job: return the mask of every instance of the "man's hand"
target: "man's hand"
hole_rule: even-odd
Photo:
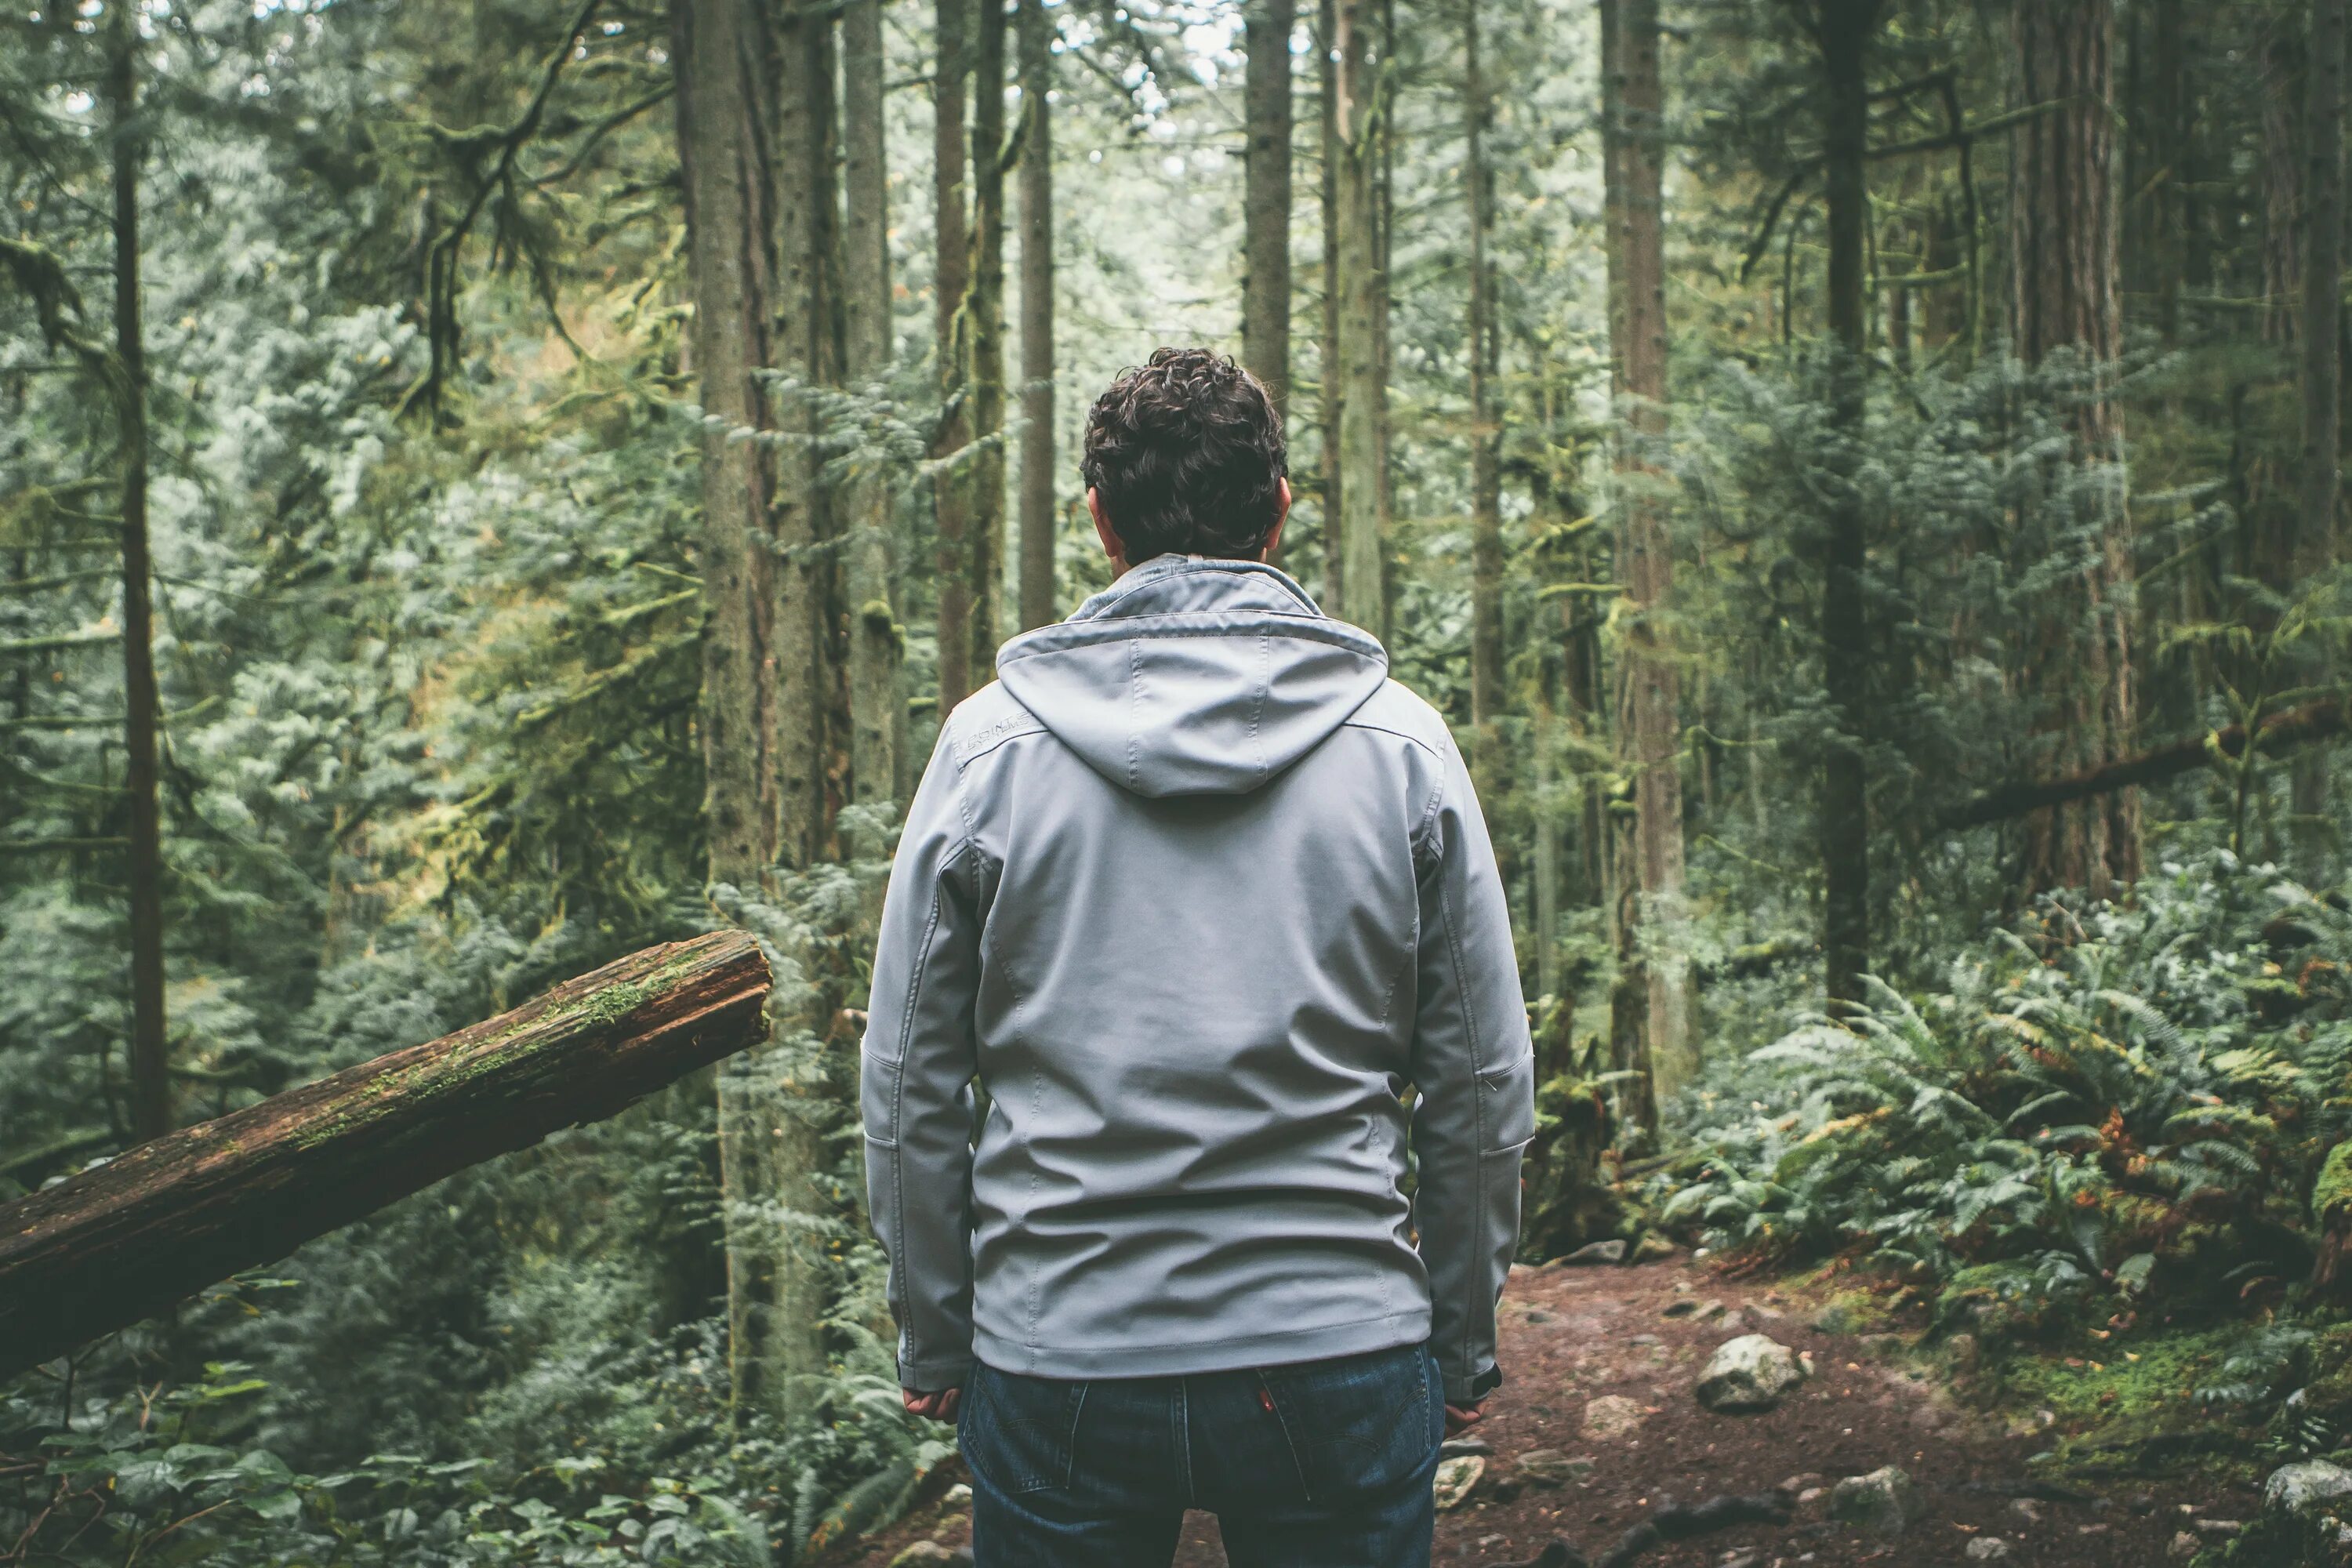
[[[961,1387],[954,1387],[937,1392],[922,1393],[902,1386],[902,1397],[906,1410],[911,1414],[943,1422],[953,1421],[960,1402]]]
[[[1484,1416],[1485,1399],[1465,1407],[1457,1406],[1449,1403],[1445,1406],[1444,1434],[1449,1437],[1457,1436],[1481,1421]]]

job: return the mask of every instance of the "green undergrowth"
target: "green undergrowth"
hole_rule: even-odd
[[[1811,1018],[1749,1057],[1737,1091],[1718,1094],[1686,1130],[1693,1149],[1660,1176],[1664,1217],[1721,1251],[1783,1265],[1843,1258],[1892,1282],[1938,1333],[1970,1332],[1989,1348],[2010,1340],[2046,1342],[2161,1322],[2256,1323],[2300,1308],[2326,1221],[2352,1177],[2339,1147],[2352,1123],[2352,916],[2275,872],[2220,853],[2147,879],[2131,907],[2051,902],[2017,930],[1996,931],[1955,957],[1933,989],[1877,987],[1869,1008],[1838,1022]]]

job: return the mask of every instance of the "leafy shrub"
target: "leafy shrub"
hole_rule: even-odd
[[[1667,1217],[1705,1226],[1717,1245],[1789,1258],[1855,1250],[1939,1289],[1938,1314],[1994,1330],[2032,1331],[2092,1304],[2126,1312],[2155,1298],[2175,1306],[2273,1292],[2308,1270],[2312,1246],[2307,1200],[2323,1160],[2346,1129],[2345,1066],[2352,1052],[2344,979],[2352,962],[2352,916],[2274,873],[2219,852],[2144,880],[2132,907],[2049,900],[2021,931],[1996,932],[1950,964],[1942,990],[1910,996],[1876,984],[1871,1006],[1842,1023],[1816,1016],[1751,1056],[1738,1088],[1749,1114],[1693,1129],[1707,1157],[1666,1205]]]
[[[600,1462],[584,1457],[524,1475],[506,1475],[478,1458],[432,1463],[414,1455],[378,1453],[335,1475],[300,1474],[268,1448],[210,1440],[241,1422],[237,1408],[265,1390],[236,1363],[214,1363],[201,1381],[178,1388],[134,1390],[113,1399],[88,1398],[60,1417],[24,1384],[0,1406],[0,1532],[14,1548],[6,1562],[177,1563],[222,1559],[247,1564],[349,1564],[358,1568],[496,1568],[634,1563],[655,1568],[766,1568],[772,1561],[765,1523],[729,1494],[740,1482],[724,1471],[650,1479],[624,1496],[593,1487]]]

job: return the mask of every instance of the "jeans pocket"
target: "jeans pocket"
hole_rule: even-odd
[[[1277,1405],[1309,1494],[1321,1500],[1391,1487],[1431,1463],[1443,1438],[1443,1405],[1433,1360],[1425,1346],[1417,1344],[1383,1352],[1265,1370],[1265,1385]]]
[[[958,1436],[966,1462],[1003,1492],[1027,1493],[1069,1487],[1074,1463],[1076,1429],[1088,1385],[1085,1383],[1035,1378],[1006,1373],[975,1362],[966,1387]]]

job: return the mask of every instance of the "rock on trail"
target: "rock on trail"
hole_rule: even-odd
[[[1763,1333],[1748,1333],[1726,1342],[1716,1350],[1697,1381],[1696,1392],[1699,1404],[1717,1414],[1747,1414],[1766,1412],[1777,1407],[1784,1396],[1805,1380],[1806,1371],[1796,1352]]]

